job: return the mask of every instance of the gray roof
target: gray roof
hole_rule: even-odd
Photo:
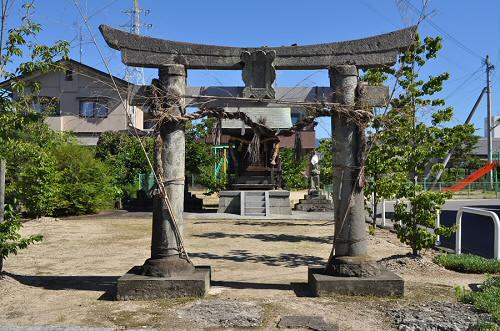
[[[273,129],[286,129],[292,127],[291,114],[291,108],[265,107],[227,107],[224,111],[231,112],[243,112],[249,116],[254,122],[258,122],[260,118],[264,118],[266,120],[265,125]],[[224,119],[221,124],[223,129],[241,129],[243,125],[241,120]],[[244,126],[247,128],[249,126]]]
[[[472,152],[474,155],[483,156],[487,157],[487,138],[480,138],[477,143]],[[500,151],[500,138],[493,138],[492,143],[492,152],[495,152]]]

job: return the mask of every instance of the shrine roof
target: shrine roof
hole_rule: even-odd
[[[258,122],[261,118],[265,119],[266,126],[273,129],[286,129],[292,127],[291,114],[291,108],[285,107],[227,107],[224,111],[231,112],[243,112],[249,116],[254,122]],[[224,119],[222,122],[222,129],[240,129],[244,126],[241,120]],[[249,128],[247,125],[245,128]]]

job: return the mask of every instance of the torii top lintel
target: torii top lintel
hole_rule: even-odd
[[[132,66],[156,68],[172,64],[182,64],[188,69],[241,69],[243,65],[241,57],[243,52],[252,52],[260,50],[267,52],[275,52],[275,58],[272,65],[277,69],[324,69],[335,65],[352,64],[362,69],[393,65],[397,59],[397,53],[412,44],[416,30],[416,26],[367,38],[349,41],[301,46],[264,47],[256,48],[233,47],[198,44],[165,40],[132,34],[102,24],[99,28],[107,43],[110,47],[121,51],[123,64]]]

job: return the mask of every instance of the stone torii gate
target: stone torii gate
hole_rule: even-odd
[[[414,27],[359,40],[303,46],[244,48],[185,43],[140,36],[101,25],[100,30],[109,46],[120,51],[125,65],[160,69],[158,85],[163,94],[161,100],[168,118],[160,122],[156,150],[155,171],[160,181],[160,189],[154,200],[151,256],[142,267],[135,267],[118,281],[117,298],[122,299],[204,295],[209,287],[210,267],[194,267],[183,249],[182,243],[185,161],[184,122],[171,119],[184,117],[186,104],[203,104],[206,108],[248,104],[265,107],[286,103],[301,105],[314,105],[329,108],[327,112],[319,112],[315,116],[328,114],[332,119],[333,144],[334,210],[335,229],[334,246],[327,267],[309,268],[309,283],[315,296],[333,293],[379,295],[403,295],[403,281],[398,276],[380,268],[368,257],[363,190],[364,125],[348,115],[355,110],[387,105],[389,88],[368,86],[358,80],[358,70],[395,65],[398,53],[411,45],[416,31]],[[329,69],[330,87],[294,88],[293,99],[286,99],[292,88],[273,88],[276,71],[281,69],[292,70]],[[245,87],[186,87],[187,69],[242,70]]]

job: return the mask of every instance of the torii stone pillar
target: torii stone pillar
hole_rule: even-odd
[[[360,171],[361,159],[359,161],[361,144],[360,139],[365,133],[361,132],[357,124],[344,115],[336,113],[332,115],[333,151],[333,175],[334,185],[333,189],[334,201],[335,241],[335,256],[367,256],[367,243],[364,206],[363,188],[359,186],[356,180]],[[334,66],[329,70],[330,80],[335,102],[348,106],[354,106],[356,102],[356,90],[358,82],[358,71],[355,65]]]
[[[338,294],[384,296],[402,296],[404,292],[404,280],[390,271],[381,267],[367,255],[367,234],[365,221],[363,187],[359,181],[362,162],[363,135],[365,134],[362,127],[344,114],[334,113],[332,117],[333,148],[334,214],[335,228],[334,249],[326,267],[309,267],[308,282],[315,296]],[[358,70],[355,65],[339,65],[330,68],[329,72],[334,101],[351,108],[357,104]]]
[[[210,285],[210,267],[206,266],[196,267],[181,254],[174,230],[172,215],[174,215],[178,228],[181,234],[183,229],[183,214],[185,175],[185,124],[181,122],[163,122],[160,127],[155,147],[155,171],[163,185],[170,202],[172,214],[168,210],[162,194],[157,189],[153,199],[153,214],[151,256],[142,266],[136,266],[117,281],[117,299],[121,300],[136,299],[149,299],[191,296],[202,296],[206,294]],[[182,65],[167,65],[159,68],[159,86],[161,90],[162,104],[171,115],[181,115],[185,113],[184,95],[186,86],[186,68]]]
[[[162,181],[180,232],[183,230],[183,222],[185,171],[185,124],[181,122],[164,122],[160,126],[155,148],[155,172]],[[146,261],[143,267],[143,274],[149,276],[163,277],[194,272],[194,266],[179,255],[177,240],[173,228],[173,221],[162,196],[158,189],[153,198],[153,219],[151,253],[151,258]],[[181,96],[185,94],[186,82],[186,71],[183,65],[169,65],[159,69],[159,83],[162,95],[166,96],[163,103],[167,111],[172,115],[182,115],[186,112],[184,102]]]

